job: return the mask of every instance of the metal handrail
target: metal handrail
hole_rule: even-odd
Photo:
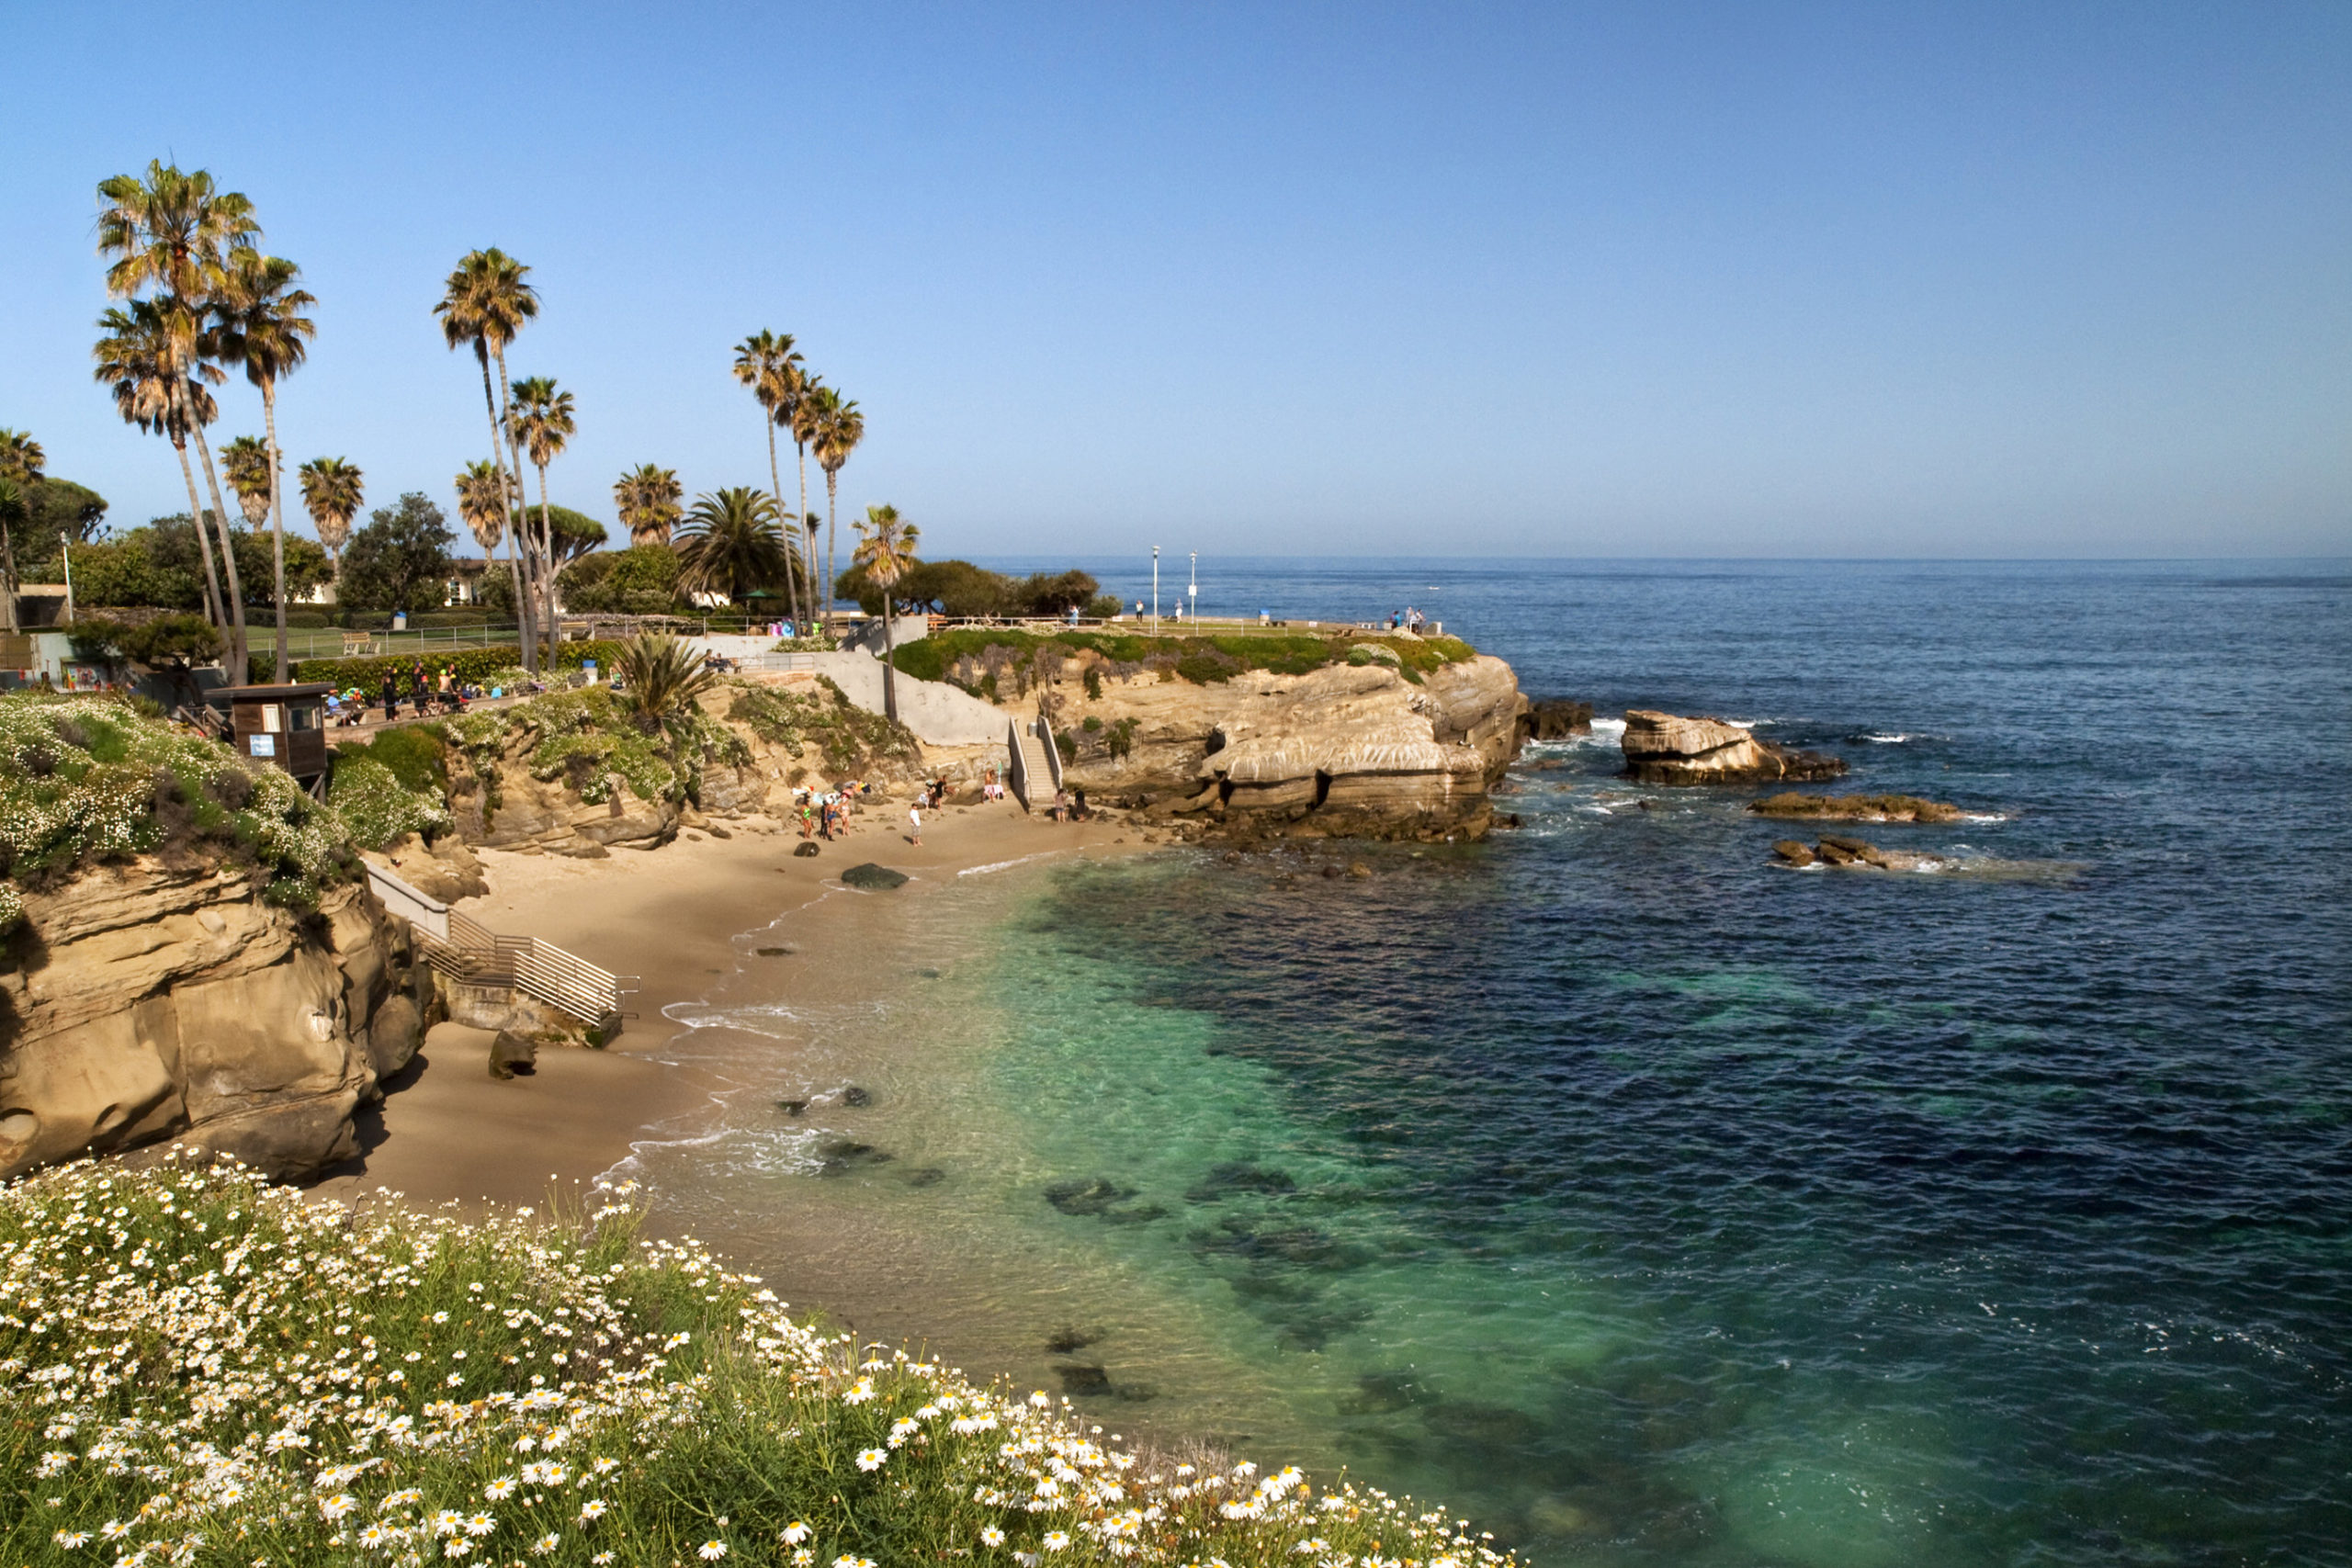
[[[469,983],[509,986],[570,1013],[611,1036],[618,1032],[623,1017],[622,998],[634,993],[636,977],[615,975],[539,938],[503,935],[452,909],[447,916],[448,935],[445,940],[421,929],[418,934],[428,961],[455,979]]]

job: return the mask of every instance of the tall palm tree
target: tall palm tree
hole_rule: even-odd
[[[789,423],[791,403],[803,378],[803,362],[792,336],[763,330],[738,344],[733,369],[738,379],[750,388],[763,411],[771,466],[772,491],[780,522],[797,522],[797,514],[786,512],[781,495],[775,438],[777,425]],[[795,621],[801,620],[797,582],[793,585],[792,611]],[[797,530],[789,533],[787,548],[797,545]]]
[[[144,175],[116,175],[99,183],[98,252],[113,260],[107,272],[107,291],[119,299],[145,297],[159,309],[167,389],[177,402],[181,439],[193,438],[213,502],[212,518],[220,536],[232,629],[230,653],[236,681],[246,679],[248,651],[242,589],[228,534],[229,520],[194,391],[205,363],[204,323],[210,302],[221,290],[235,252],[249,250],[261,237],[250,201],[240,193],[219,191],[208,171],[187,173],[156,159]]]
[[[862,440],[865,423],[855,401],[842,399],[836,389],[820,386],[809,394],[811,445],[827,479],[827,528],[826,564],[822,597],[826,630],[831,631],[834,578],[838,472]]]
[[[865,517],[855,525],[860,539],[853,557],[853,569],[860,569],[882,592],[882,615],[885,636],[885,716],[896,724],[893,610],[890,591],[918,563],[915,553],[921,536],[918,526],[903,521],[894,505],[868,506]]]
[[[444,299],[434,307],[450,349],[469,344],[481,367],[492,441],[492,459],[512,476],[514,491],[521,491],[522,461],[510,420],[505,348],[538,310],[537,290],[525,279],[531,269],[492,246],[466,254],[446,280]],[[528,536],[522,538],[522,570],[526,591],[517,594],[525,666],[535,672],[538,666],[533,603],[538,576]],[[493,359],[498,367],[498,396],[493,398],[490,369]]]
[[[807,469],[808,450],[818,431],[819,394],[824,389],[821,378],[805,372],[797,375],[786,413],[786,424],[793,437],[796,448],[802,521],[811,524],[808,560],[813,581],[816,562],[813,518],[808,504]],[[812,580],[809,608],[813,618],[820,604],[831,603],[831,585],[829,581],[820,595]]]
[[[364,477],[361,469],[342,457],[320,457],[304,464],[300,471],[305,507],[311,518],[320,541],[330,556],[332,572],[339,578],[341,550],[348,540],[352,523],[364,501]]]
[[[554,656],[556,620],[554,554],[547,474],[548,467],[562,451],[576,430],[574,400],[570,392],[560,390],[552,378],[531,378],[516,383],[513,389],[510,439],[521,445],[537,469],[541,489],[540,525],[537,547],[543,569],[542,589],[546,614],[545,627],[550,661]]]
[[[792,560],[773,499],[752,487],[732,487],[699,496],[680,530],[681,586],[688,592],[720,594],[734,602],[747,601],[755,591],[772,589],[784,581]]]
[[[632,545],[653,544],[669,545],[672,528],[682,514],[680,503],[684,492],[674,471],[648,462],[624,473],[613,488],[619,520],[628,528]]]
[[[509,520],[518,513],[520,497],[513,491],[508,476],[495,460],[474,460],[454,479],[460,513],[484,554],[485,567],[495,558],[495,548],[503,536],[506,541],[510,581],[518,603],[523,590]]]
[[[243,250],[235,253],[212,303],[212,325],[208,340],[214,356],[228,365],[242,365],[250,382],[259,389],[263,400],[267,456],[267,513],[272,527],[276,646],[274,680],[283,684],[289,679],[279,451],[275,425],[275,391],[277,381],[303,365],[316,326],[302,311],[317,301],[296,285],[300,270],[292,261]]]
[[[164,434],[172,442],[181,467],[190,505],[189,515],[204,567],[207,615],[219,629],[229,626],[202,508],[187,454],[188,410],[208,423],[218,412],[201,378],[220,378],[218,370],[200,366],[192,388],[179,384],[164,310],[153,301],[141,299],[106,310],[97,322],[105,333],[93,347],[95,378],[108,385],[121,418],[146,433]]]

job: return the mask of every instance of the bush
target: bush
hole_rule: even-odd
[[[1154,637],[1107,630],[1069,630],[1045,635],[1012,629],[962,627],[944,630],[899,648],[894,656],[895,668],[918,679],[943,680],[964,659],[1008,666],[1030,663],[1043,649],[1097,651],[1120,673],[1156,668],[1196,683],[1216,683],[1250,669],[1294,675],[1308,673],[1368,648],[1385,649],[1409,681],[1448,663],[1473,658],[1476,650],[1456,638],[1357,638],[1305,635],[1224,635],[1204,637]],[[1098,684],[1091,681],[1087,691],[1094,696]]]
[[[422,793],[407,786],[391,770],[361,750],[339,751],[332,772],[329,801],[357,847],[378,851],[406,834],[418,833],[429,839],[447,830],[454,823],[440,793]]]
[[[422,724],[384,730],[370,743],[345,742],[335,745],[335,755],[342,760],[368,759],[387,770],[404,789],[446,796],[447,779],[447,759],[449,750],[442,725]]]
[[[41,1173],[0,1193],[0,1551],[8,1562],[410,1562],[481,1553],[483,1562],[793,1564],[1036,1563],[1223,1562],[1231,1568],[1372,1561],[1470,1568],[1506,1562],[1436,1512],[1343,1484],[1318,1494],[1295,1469],[1208,1471],[1102,1447],[1068,1402],[977,1386],[940,1364],[793,1320],[758,1280],[731,1272],[696,1247],[639,1240],[625,1182],[583,1217],[543,1223],[527,1210],[475,1220],[383,1201],[316,1204],[235,1168],[168,1161],[145,1171],[89,1163]]]
[[[824,697],[802,695],[773,686],[739,685],[727,716],[749,728],[763,740],[784,748],[797,760],[812,746],[819,751],[827,775],[837,780],[864,774],[878,761],[911,762],[919,759],[919,748],[910,731],[851,703],[834,682],[820,678]]]
[[[518,645],[509,644],[487,648],[434,651],[413,650],[403,654],[356,659],[314,659],[297,661],[293,669],[293,680],[304,682],[328,682],[341,689],[356,686],[371,694],[379,691],[387,670],[404,681],[420,659],[424,663],[429,678],[445,666],[464,681],[488,685],[492,675],[520,669],[521,650]],[[610,670],[622,644],[609,640],[560,643],[557,648],[555,670],[577,670],[584,661],[596,660],[601,670]]]

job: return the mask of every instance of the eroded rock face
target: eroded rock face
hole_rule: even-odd
[[[1104,802],[1149,800],[1152,808],[1201,818],[1232,833],[1433,839],[1483,836],[1492,821],[1488,794],[1518,750],[1525,701],[1507,663],[1483,656],[1439,669],[1417,685],[1385,664],[1332,665],[1296,677],[1253,671],[1209,686],[1145,677],[1103,681],[1100,698],[1084,698],[1077,675],[1057,688],[1057,726],[1078,751],[1066,769],[1067,780]],[[1129,750],[1112,756],[1108,738],[1125,731]]]
[[[1848,770],[1844,760],[1815,752],[1794,750],[1755,738],[1749,729],[1718,718],[1681,716],[1651,710],[1627,710],[1622,746],[1626,761],[1626,775],[1642,783],[1667,784],[1726,784],[1815,780],[1838,776]]]
[[[303,1175],[353,1152],[351,1112],[376,1088],[372,1027],[407,976],[405,938],[359,885],[332,888],[310,919],[263,903],[258,886],[235,870],[176,869],[145,861],[91,871],[58,891],[26,896],[26,927],[14,936],[0,985],[6,1010],[0,1055],[0,1179],[84,1153],[114,1153],[172,1142],[237,1157],[277,1178]],[[397,1051],[398,1019],[385,1030],[386,1046]]]
[[[1521,719],[1522,734],[1527,740],[1544,741],[1566,739],[1590,732],[1593,711],[1591,703],[1555,699],[1534,700]]]

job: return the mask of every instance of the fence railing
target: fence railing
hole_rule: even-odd
[[[615,975],[541,939],[500,934],[372,865],[369,878],[388,908],[409,918],[427,963],[439,972],[460,983],[503,987],[521,991],[588,1023],[608,1043],[619,1034],[624,1021],[623,998],[637,990],[637,976]]]

